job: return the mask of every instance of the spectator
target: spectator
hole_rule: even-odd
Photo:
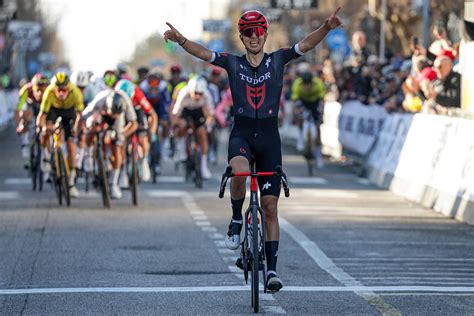
[[[438,105],[447,108],[460,108],[460,102],[461,75],[453,71],[453,62],[448,56],[440,56],[436,58],[433,67],[436,73],[438,79],[434,83],[433,87],[430,91],[429,98]],[[441,109],[442,111],[447,109]]]
[[[352,64],[356,62],[359,64],[365,64],[367,60],[371,53],[370,52],[366,45],[367,43],[366,36],[364,32],[360,31],[357,31],[353,34],[352,39],[352,50],[349,59],[349,63]]]

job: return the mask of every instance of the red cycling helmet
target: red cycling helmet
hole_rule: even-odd
[[[181,73],[182,69],[180,65],[178,64],[173,64],[170,68],[171,73]]]
[[[265,17],[260,11],[255,10],[251,10],[243,13],[238,22],[239,32],[241,32],[247,28],[252,27],[263,27],[266,32],[268,28],[268,23],[266,18]]]

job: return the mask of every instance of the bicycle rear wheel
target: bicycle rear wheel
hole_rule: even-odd
[[[252,221],[251,219],[252,243],[252,256],[253,254],[252,263],[252,280],[251,285],[252,291],[252,305],[256,314],[259,310],[259,275],[258,277],[259,271],[259,245],[258,236],[259,232],[258,227],[258,211],[255,207],[252,211],[251,215]]]
[[[97,146],[96,153],[98,167],[99,179],[99,184],[101,188],[102,195],[103,205],[106,208],[110,208],[110,192],[108,180],[105,165],[103,153],[100,147],[101,146]]]

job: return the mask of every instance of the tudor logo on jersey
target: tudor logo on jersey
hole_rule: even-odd
[[[246,90],[247,100],[252,107],[257,110],[261,107],[265,100],[266,94],[266,84],[265,82],[262,86],[256,87],[252,87],[248,85],[246,85]]]

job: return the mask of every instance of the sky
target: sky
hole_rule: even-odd
[[[203,18],[217,17],[223,14],[222,6],[227,0],[94,0],[40,0],[45,12],[53,17],[59,17],[58,28],[58,33],[65,44],[67,58],[71,63],[73,70],[92,70],[98,73],[110,68],[115,68],[118,62],[128,58],[132,54],[137,43],[151,34],[158,31],[163,34],[168,28],[164,22],[170,22],[184,35],[189,38],[200,38]]]

